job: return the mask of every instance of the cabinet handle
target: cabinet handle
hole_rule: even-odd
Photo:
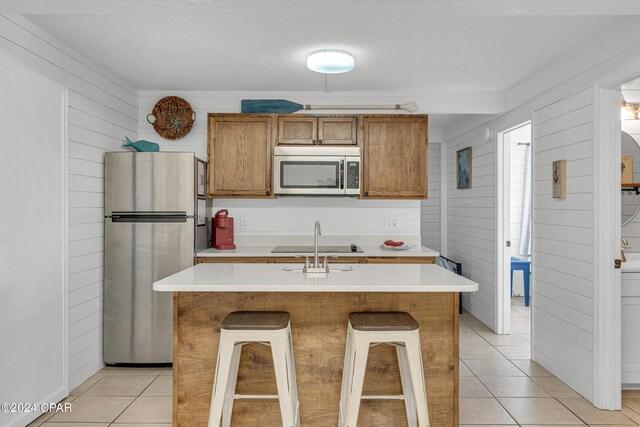
[[[316,140],[314,139],[312,139],[312,143],[315,144],[316,144]]]
[[[319,144],[322,144],[323,142],[322,138],[321,140],[320,138],[318,141]]]
[[[266,195],[270,195],[270,191],[268,190],[264,193],[266,193]]]
[[[368,196],[369,192],[367,191],[365,191],[364,194],[366,196]]]

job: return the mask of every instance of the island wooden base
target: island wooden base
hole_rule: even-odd
[[[331,293],[177,292],[174,296],[173,426],[186,427],[206,426],[207,422],[218,346],[220,323],[229,312],[240,310],[277,310],[290,312],[302,427],[329,427],[337,425],[348,313],[355,311],[407,311],[419,322],[430,417],[432,427],[458,426],[458,293]],[[243,347],[236,393],[242,394],[276,394],[275,380],[270,349],[259,343]],[[364,394],[402,394],[394,347],[382,345],[371,348],[365,380]],[[239,400],[234,404],[232,426],[281,426],[278,400]],[[406,416],[403,402],[399,400],[362,400],[358,426],[377,427],[406,426]]]

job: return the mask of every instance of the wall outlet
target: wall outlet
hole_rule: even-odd
[[[385,229],[388,230],[392,230],[396,231],[399,230],[399,217],[397,216],[385,216]]]
[[[246,230],[249,226],[249,221],[247,217],[241,217],[240,220],[240,229],[242,230]]]

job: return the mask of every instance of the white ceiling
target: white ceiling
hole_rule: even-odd
[[[479,15],[467,0],[450,1],[450,6],[439,0],[365,1],[319,0],[314,2],[303,0],[174,1],[144,0],[133,2],[124,0],[91,2],[76,5],[75,13],[31,14],[27,17],[91,59],[142,90],[301,91],[324,91],[324,76],[307,70],[305,64],[306,54],[321,48],[346,49],[354,54],[357,66],[353,72],[332,77],[331,91],[501,92],[573,46],[606,29],[640,24],[639,15],[617,16],[532,16],[504,5],[526,4],[521,1],[475,1],[484,4],[502,4],[506,16],[498,16],[495,6],[491,16]],[[24,0],[20,4],[29,12],[68,12],[73,0],[47,2]],[[468,5],[472,13],[462,14],[461,3]],[[613,8],[626,1],[609,0]],[[589,11],[590,0],[581,0]],[[162,10],[174,13],[156,14]]]
[[[466,115],[460,114],[429,114],[429,126],[432,128],[443,128],[443,129],[447,127],[459,119],[463,118]],[[486,116],[490,117],[489,115]]]

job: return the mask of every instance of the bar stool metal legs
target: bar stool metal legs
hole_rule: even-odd
[[[339,427],[356,427],[361,399],[404,399],[408,427],[429,427],[429,420],[418,324],[406,313],[353,313],[350,315],[345,354],[340,407]],[[363,396],[362,391],[369,348],[379,344],[389,344],[396,347],[403,392],[401,396]]]
[[[223,427],[230,427],[234,401],[238,399],[279,399],[283,427],[300,427],[298,395],[297,391],[291,332],[288,313],[256,312],[236,312],[230,314],[222,323],[221,327],[217,362],[211,402],[208,427],[219,427],[221,422]],[[278,393],[277,395],[240,395],[235,393],[242,346],[253,342],[257,342],[271,347]]]

